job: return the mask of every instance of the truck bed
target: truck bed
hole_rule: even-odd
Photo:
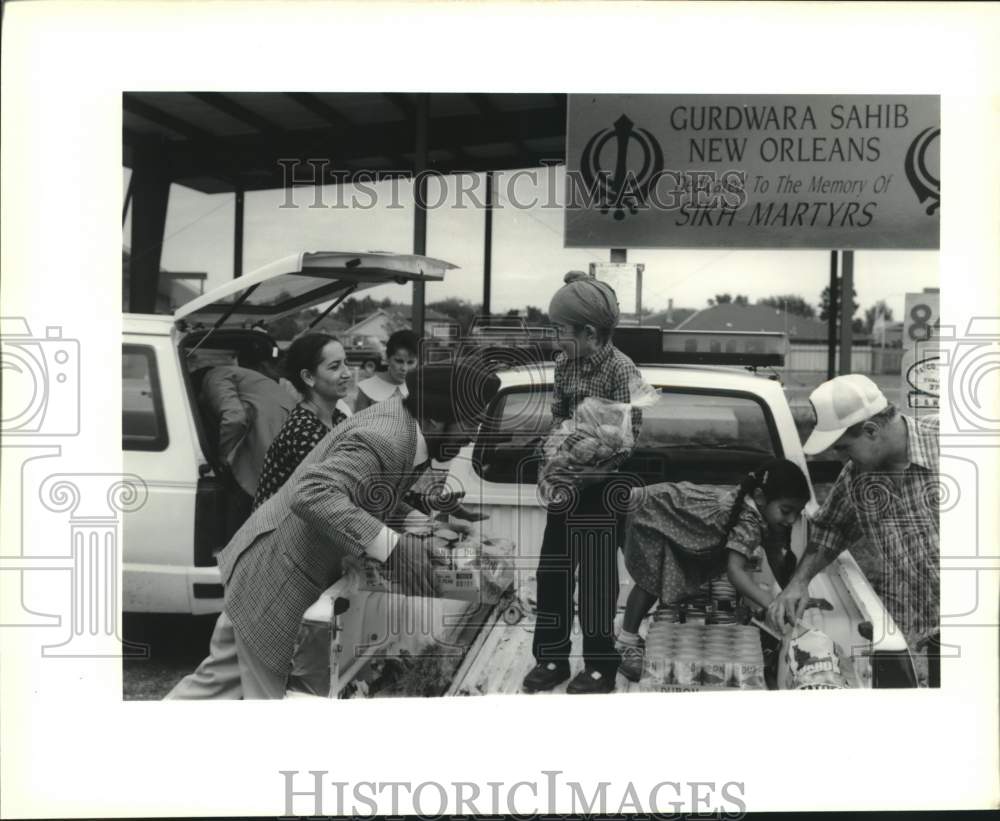
[[[484,626],[470,647],[446,694],[460,696],[510,694],[522,693],[521,681],[535,663],[532,654],[533,620],[530,614],[516,624],[508,624],[503,617],[503,612],[498,612],[494,623]],[[803,622],[824,632],[840,645],[845,655],[853,660],[848,676],[851,686],[871,687],[871,678],[866,656],[871,647],[857,633],[858,614],[850,601],[845,601],[845,589],[826,573],[820,573],[810,586],[811,595],[829,601],[833,610],[808,609],[804,615]],[[575,619],[572,635],[571,676],[575,676],[582,668],[582,634]],[[616,682],[616,693],[647,692],[652,688],[645,681],[631,682],[619,673]],[[530,576],[518,591],[521,602],[533,601],[534,578]],[[620,629],[629,582],[626,574],[615,629]],[[649,615],[640,629],[640,634],[645,635],[654,616]],[[762,583],[773,583],[768,574],[761,572],[758,577]],[[549,692],[555,694],[565,693],[565,683]],[[775,687],[774,679],[769,679],[768,687]],[[725,630],[727,625],[719,625],[717,629]]]

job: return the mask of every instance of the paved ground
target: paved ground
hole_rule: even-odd
[[[192,616],[125,613],[123,619],[124,637],[126,641],[147,645],[149,649],[149,659],[125,659],[123,667],[123,697],[127,700],[157,700],[162,698],[181,678],[194,670],[207,653],[209,640],[217,616]]]

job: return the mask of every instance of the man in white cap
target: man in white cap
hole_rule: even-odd
[[[851,373],[823,383],[809,396],[818,422],[803,449],[808,456],[829,450],[846,462],[825,502],[810,523],[808,546],[789,584],[769,607],[768,621],[778,628],[801,617],[809,598],[807,590],[810,580],[843,550],[864,536],[883,563],[882,577],[873,584],[897,626],[903,631],[915,662],[919,684],[939,687],[939,482],[938,415],[928,415],[918,420],[898,412],[869,377]]]

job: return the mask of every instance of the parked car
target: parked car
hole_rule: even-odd
[[[201,296],[178,309],[173,315],[123,315],[123,471],[140,477],[149,489],[146,504],[124,516],[123,598],[125,611],[201,614],[221,611],[223,591],[215,556],[228,540],[225,519],[227,485],[223,480],[224,465],[214,452],[192,388],[191,371],[200,366],[230,362],[240,353],[273,355],[277,350],[273,339],[263,331],[241,327],[259,319],[273,320],[308,307],[341,299],[351,292],[394,282],[441,281],[453,264],[421,256],[378,253],[302,252],[276,261]]]
[[[384,343],[375,336],[368,335],[345,340],[345,352],[348,365],[357,368],[362,376],[369,376],[384,365],[386,358],[386,348]]]

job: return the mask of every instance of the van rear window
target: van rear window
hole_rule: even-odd
[[[122,420],[123,450],[162,451],[168,447],[168,437],[164,416],[162,398],[154,350],[149,346],[124,345],[122,355]]]

